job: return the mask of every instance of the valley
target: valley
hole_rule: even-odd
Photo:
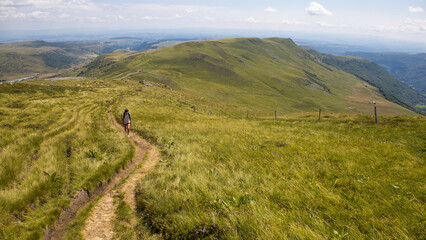
[[[426,80],[425,76],[426,62],[426,54],[422,53],[415,54],[399,53],[377,53],[355,52],[347,52],[346,55],[358,56],[363,58],[368,59],[382,66],[390,73],[402,81],[407,85],[415,89],[422,94],[426,94]]]
[[[329,65],[333,66],[356,76],[364,81],[369,83],[378,88],[383,96],[387,99],[398,104],[417,111],[422,113],[424,110],[418,107],[426,104],[426,97],[420,93],[406,85],[394,77],[383,68],[375,63],[368,60],[351,56],[337,56],[325,54],[322,54],[311,49],[307,50],[317,57],[321,61]],[[421,76],[421,71],[418,71],[419,76]],[[422,79],[420,77],[416,79]]]

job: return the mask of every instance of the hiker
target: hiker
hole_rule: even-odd
[[[129,109],[125,109],[124,113],[122,114],[122,118],[121,116],[123,122],[125,134],[129,137],[130,126],[131,118],[130,114],[128,110]]]

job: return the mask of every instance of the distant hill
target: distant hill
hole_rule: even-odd
[[[99,45],[95,43],[51,43],[43,41],[29,41],[31,42],[8,43],[0,44],[0,78],[9,80],[14,78],[26,76],[36,73],[50,73],[55,72],[61,69],[69,68],[80,63],[91,60],[101,53],[101,49]]]
[[[426,102],[426,98],[419,93],[398,80],[383,68],[377,64],[369,60],[350,56],[341,56],[325,54],[320,53],[314,50],[308,50],[309,52],[318,57],[319,60],[327,64],[343,70],[347,72],[355,75],[365,81],[379,88],[384,96],[388,99],[401,105],[409,106],[414,109],[418,105],[424,105]],[[422,109],[418,107],[417,111],[422,111]]]
[[[407,114],[411,112],[385,99],[378,89],[365,82],[359,78],[323,63],[318,62],[316,57],[299,47],[290,39],[272,38],[268,39],[244,38],[242,39],[230,39],[188,42],[159,50],[136,53],[114,53],[100,56],[82,69],[79,76],[113,79],[128,79],[138,81],[144,80],[163,83],[180,90],[237,108],[268,112],[275,110],[286,112],[309,111],[318,111],[321,107],[322,111],[352,113],[371,113],[372,106],[371,102],[375,101],[379,104],[382,114]]]
[[[426,53],[415,54],[397,53],[379,53],[357,52],[348,52],[344,54],[346,55],[357,56],[368,59],[378,64],[383,67],[388,71],[394,76],[409,86],[417,90],[422,94],[426,94]]]
[[[35,41],[6,43],[0,44],[0,80],[9,80],[24,77],[38,73],[57,73],[59,70],[66,69],[86,63],[98,56],[102,54],[109,53],[119,49],[127,49],[133,51],[139,51],[160,48],[162,41],[145,41],[141,39],[131,38],[118,38],[105,41],[75,42],[69,43],[55,43],[43,41]],[[165,44],[171,44],[166,39]]]

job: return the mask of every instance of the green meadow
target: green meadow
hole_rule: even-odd
[[[78,84],[62,82],[54,86],[48,81],[31,84],[6,84],[0,85],[0,204],[0,239],[40,239],[45,229],[55,223],[62,209],[69,204],[69,199],[79,190],[91,191],[100,181],[105,181],[111,177],[131,159],[134,153],[133,147],[118,130],[112,127],[108,120],[107,109],[114,101],[113,96],[105,92],[107,88],[93,83],[81,83],[82,87]]]
[[[155,86],[145,87],[139,82],[143,77],[136,75],[129,80],[103,80],[95,79],[48,81],[42,80],[0,85],[0,239],[40,239],[47,228],[53,226],[63,208],[68,206],[71,197],[79,190],[91,191],[102,181],[107,181],[133,157],[134,149],[122,132],[114,128],[108,118],[107,111],[111,105],[113,116],[118,120],[124,108],[128,108],[132,115],[131,131],[148,140],[162,151],[161,159],[156,168],[139,182],[135,195],[137,202],[137,212],[132,214],[120,195],[116,196],[116,219],[114,223],[117,238],[145,239],[147,230],[166,239],[424,239],[426,235],[425,189],[426,129],[425,118],[380,99],[386,106],[378,105],[379,119],[375,124],[372,107],[362,102],[363,115],[343,110],[338,114],[324,108],[319,122],[316,107],[300,106],[299,112],[285,102],[283,108],[275,108],[281,101],[262,107],[262,98],[249,97],[243,102],[231,97],[222,100],[201,94],[209,91],[199,86],[194,90],[174,90]],[[85,220],[90,214],[91,204],[82,210],[66,236],[79,235]],[[344,89],[336,79],[335,91],[341,86],[343,92],[358,92],[362,97],[378,93],[373,89],[364,89],[362,84],[355,82],[355,89]],[[136,216],[140,224],[132,231],[129,219]],[[162,77],[141,71],[142,76],[152,76],[152,82]],[[338,109],[346,109],[346,102],[336,102]],[[274,109],[278,109],[277,121],[274,117]],[[332,101],[324,98],[321,105]],[[246,106],[247,100],[256,104]],[[232,100],[228,106],[226,99]],[[333,98],[340,99],[337,93]]]

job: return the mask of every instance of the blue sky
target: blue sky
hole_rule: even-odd
[[[114,30],[121,29],[213,29],[271,30],[287,32],[347,34],[390,38],[416,41],[426,43],[426,0],[319,0],[315,1],[305,0],[265,0],[261,1],[227,0],[204,1],[188,0],[179,1],[165,0],[153,0],[149,1],[125,0],[117,1],[103,0],[0,0],[0,30],[23,30],[80,29]]]

